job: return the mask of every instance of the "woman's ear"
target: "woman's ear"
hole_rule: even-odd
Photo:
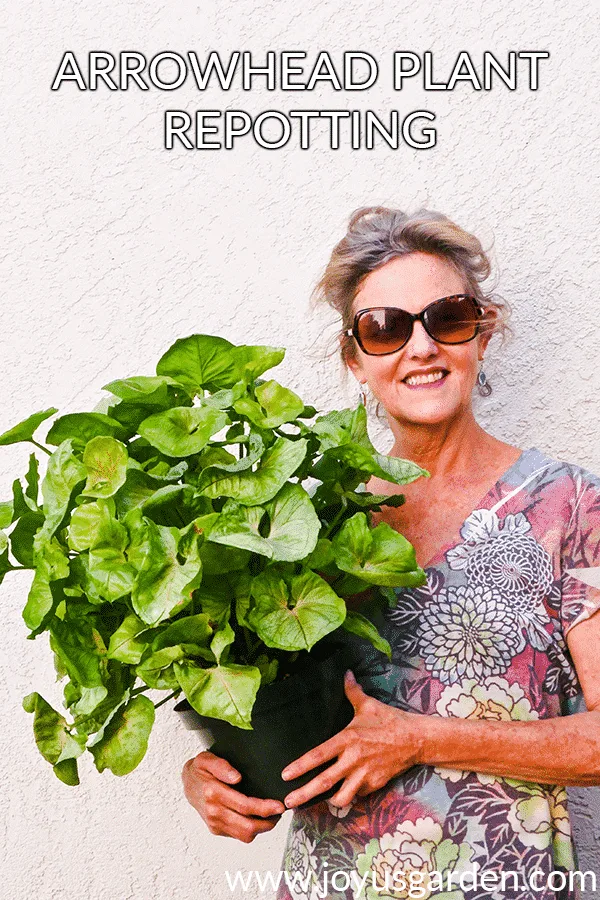
[[[480,360],[482,360],[490,340],[492,336],[492,334],[488,332],[480,335],[478,341],[478,355]]]
[[[360,384],[366,384],[367,379],[363,372],[362,367],[356,357],[352,355],[346,357],[346,364],[356,379]]]
[[[354,343],[354,339],[344,334],[340,334],[339,337],[340,348],[343,361],[359,383],[363,384],[366,383],[366,377],[362,371],[362,368],[357,358]]]

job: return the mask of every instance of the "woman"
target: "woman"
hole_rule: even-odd
[[[341,356],[363,388],[367,386],[384,409],[395,440],[390,455],[414,460],[431,474],[401,488],[408,501],[379,515],[411,540],[428,580],[423,588],[397,590],[397,606],[387,611],[381,627],[392,648],[391,663],[365,645],[345,684],[356,715],[344,731],[289,766],[283,775],[292,778],[328,761],[327,769],[286,798],[286,807],[297,807],[341,781],[332,798],[295,811],[288,839],[280,898],[430,897],[577,897],[579,880],[566,876],[577,867],[564,785],[600,785],[600,593],[586,569],[600,565],[600,479],[580,467],[553,459],[535,448],[522,450],[487,433],[474,419],[471,396],[476,381],[485,391],[486,379],[481,367],[491,335],[505,327],[506,306],[481,290],[491,268],[479,241],[442,215],[424,210],[412,215],[380,207],[358,210],[351,218],[347,234],[336,247],[316,291],[342,315]],[[240,776],[224,761],[205,751],[184,765],[185,794],[214,832],[247,841],[273,827],[285,807],[276,802],[243,797],[233,786]],[[388,493],[393,487],[373,477],[368,490]]]

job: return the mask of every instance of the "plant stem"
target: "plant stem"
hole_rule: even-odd
[[[52,455],[52,451],[51,451],[46,447],[32,438],[30,438],[29,441],[39,449],[50,456]]]
[[[329,538],[334,529],[345,512],[347,508],[348,503],[345,497],[340,497],[340,508],[338,512],[335,516],[327,529],[326,536]]]
[[[156,704],[154,704],[155,709],[159,708],[160,706],[179,695],[180,691],[175,691]]]
[[[131,697],[133,697],[139,694],[148,690],[148,686],[145,685],[140,687],[136,688],[131,691]]]

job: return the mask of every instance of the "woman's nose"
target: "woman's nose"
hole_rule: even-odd
[[[413,330],[410,338],[404,350],[410,355],[430,355],[437,352],[438,348],[436,343],[427,332],[420,321],[413,322]]]

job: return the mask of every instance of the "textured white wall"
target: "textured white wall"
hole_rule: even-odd
[[[355,2],[268,3],[264,0],[106,4],[95,0],[38,4],[25,0],[6,17],[3,69],[8,84],[1,106],[4,170],[2,205],[5,221],[0,267],[4,293],[0,375],[3,392],[0,432],[31,411],[55,405],[65,412],[88,408],[99,400],[101,384],[125,375],[150,372],[160,353],[177,337],[200,331],[220,334],[238,342],[277,343],[290,348],[279,377],[323,409],[354,400],[354,390],[340,383],[337,362],[322,359],[332,319],[326,314],[308,314],[307,297],[351,209],[374,202],[409,207],[424,204],[442,210],[495,245],[502,293],[513,303],[516,341],[492,357],[487,370],[495,389],[491,399],[476,401],[480,423],[500,438],[524,447],[533,446],[600,472],[597,330],[599,269],[597,253],[598,205],[597,59],[600,50],[594,0],[568,5],[542,0],[527,4],[439,1],[435,4]],[[3,895],[14,900],[84,897],[88,900],[223,900],[231,895],[223,876],[225,868],[277,869],[288,819],[249,847],[212,836],[182,796],[181,764],[199,749],[173,713],[162,707],[147,756],[136,772],[121,780],[83,765],[83,785],[75,789],[59,784],[33,745],[30,717],[20,707],[23,694],[51,683],[52,666],[44,639],[27,643],[21,616],[30,576],[19,572],[2,587],[5,638],[0,670],[3,686],[0,781],[4,810],[1,825]],[[50,82],[64,51],[118,50],[139,49],[149,57],[159,51],[251,50],[259,61],[267,49],[329,50],[338,60],[345,49],[369,51],[383,63],[379,84],[366,94],[335,94],[326,86],[307,94],[209,90],[203,98],[189,85],[176,92],[78,93],[72,85],[51,94]],[[226,107],[250,110],[319,108],[430,109],[438,115],[438,146],[432,150],[331,151],[323,143],[304,153],[295,146],[267,152],[245,139],[234,152],[168,152],[161,148],[163,110]],[[539,90],[475,92],[460,83],[453,93],[423,93],[415,83],[404,95],[391,92],[389,68],[393,50],[433,51],[442,80],[461,49],[480,59],[483,51],[548,50]],[[576,791],[582,863],[600,874],[598,792]],[[0,460],[2,497],[26,464],[26,448],[4,448]]]

